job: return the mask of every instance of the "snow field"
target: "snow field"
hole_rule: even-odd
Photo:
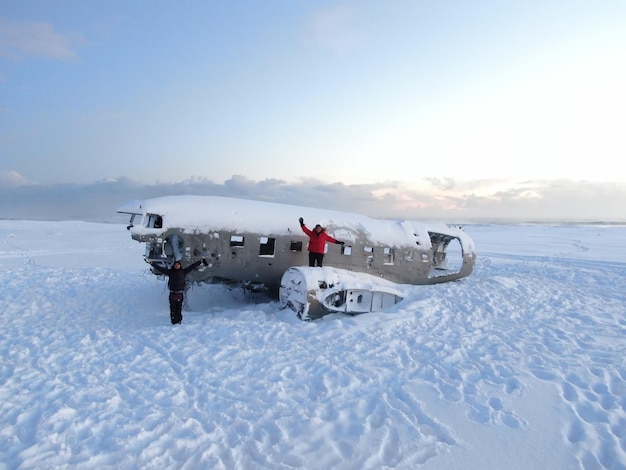
[[[626,469],[626,227],[466,225],[478,247],[477,270],[463,281],[432,286],[401,286],[407,298],[389,311],[352,317],[333,314],[314,322],[300,322],[291,311],[280,310],[278,302],[216,285],[195,286],[189,290],[183,325],[170,325],[165,283],[149,273],[141,259],[142,249],[121,226],[72,222],[0,221],[0,314],[5,327],[0,333],[0,468],[338,468],[342,469],[407,468],[517,469],[542,468]]]

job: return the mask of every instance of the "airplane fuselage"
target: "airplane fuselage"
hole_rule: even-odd
[[[426,224],[417,222],[373,219],[365,216],[328,210],[256,201],[206,196],[172,196],[128,203],[117,212],[132,214],[130,229],[133,239],[146,244],[145,258],[168,268],[178,259],[185,266],[201,258],[207,259],[209,265],[191,272],[187,278],[192,281],[225,281],[242,282],[260,289],[278,289],[283,273],[292,266],[308,266],[308,237],[299,226],[298,218],[302,216],[311,228],[319,222],[336,239],[343,241],[344,245],[327,244],[324,265],[349,271],[367,273],[399,284],[431,284],[458,279],[471,274],[475,261],[473,243],[463,230],[443,224]],[[137,224],[132,224],[137,216],[142,218]]]

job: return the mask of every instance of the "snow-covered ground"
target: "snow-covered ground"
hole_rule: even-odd
[[[335,469],[626,469],[626,227],[611,226],[467,225],[464,230],[476,241],[478,260],[475,272],[463,281],[433,286],[401,286],[407,298],[389,311],[352,317],[333,314],[315,322],[300,322],[291,311],[280,310],[279,303],[214,284],[192,287],[182,325],[170,325],[165,282],[148,273],[141,245],[131,240],[124,226],[77,222],[0,221],[0,352],[0,468],[233,469]]]

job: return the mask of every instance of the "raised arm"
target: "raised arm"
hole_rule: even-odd
[[[161,266],[153,263],[153,261],[149,259],[145,259],[145,261],[149,264],[157,271],[165,275],[169,275],[169,269],[164,268]]]
[[[185,268],[184,269],[185,274],[187,274],[197,268],[204,260],[198,260],[198,261]]]
[[[304,221],[302,217],[300,217],[299,220],[300,225],[304,233],[310,237],[312,235],[312,231],[304,224]]]

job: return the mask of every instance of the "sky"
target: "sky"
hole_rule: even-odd
[[[90,2],[5,2],[0,9],[0,187],[82,185],[129,178],[141,185],[167,185],[200,180],[224,186],[233,179],[289,185],[344,185],[354,192],[350,198],[356,206],[365,186],[369,203],[382,195],[398,204],[452,198],[465,206],[480,198],[498,202],[503,213],[515,210],[500,200],[502,194],[517,193],[518,205],[538,197],[549,206],[564,207],[561,200],[548,199],[553,188],[591,188],[584,205],[600,208],[608,192],[616,207],[626,200],[626,175],[615,167],[626,154],[626,88],[626,3],[620,0],[591,2],[551,1],[498,2],[427,1],[363,2],[185,2],[184,7],[167,2]],[[615,207],[608,218],[619,219],[623,212]],[[487,217],[494,210],[486,205],[480,212]],[[438,204],[441,211],[450,209],[447,202]]]
[[[626,287],[624,278],[626,226],[471,225],[464,228],[478,248],[475,272],[460,281],[427,286],[397,285],[404,300],[384,311],[354,316],[331,314],[310,322],[299,321],[291,309],[282,309],[278,300],[246,296],[241,290],[218,284],[190,285],[182,325],[170,325],[167,281],[150,274],[143,260],[144,245],[133,241],[124,226],[78,221],[0,221],[0,353],[0,466],[4,468],[141,469],[167,468],[264,469],[420,469],[515,470],[576,469],[621,470],[626,468]]]

